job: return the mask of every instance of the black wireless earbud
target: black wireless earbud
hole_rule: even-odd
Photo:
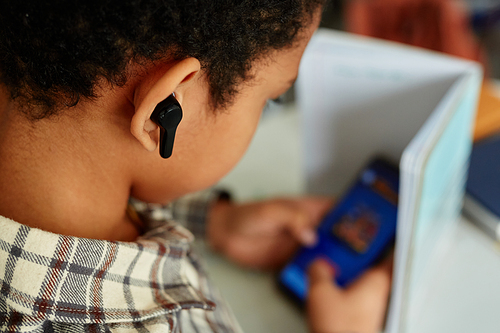
[[[181,106],[172,94],[156,106],[150,118],[154,122],[160,127],[160,136],[159,140],[160,146],[159,151],[162,158],[169,158],[172,154],[176,129],[180,122],[183,114]]]

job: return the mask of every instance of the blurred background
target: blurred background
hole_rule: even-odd
[[[486,66],[488,76],[494,78],[500,78],[500,1],[496,0],[331,0],[323,16],[322,26],[390,40],[439,51],[458,56],[480,61]]]
[[[500,133],[500,0],[329,0],[321,22],[322,27],[398,42],[439,52],[479,62],[483,65],[485,78],[480,97],[474,135],[475,141]],[[286,104],[295,101],[293,87],[278,102]],[[265,113],[273,109],[272,103]]]

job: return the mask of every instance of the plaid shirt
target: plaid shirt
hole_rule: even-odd
[[[145,233],[134,242],[118,242],[88,239],[59,235],[22,225],[4,217],[0,217],[0,332],[237,332],[241,331],[233,316],[206,277],[205,272],[192,248],[193,234],[171,219],[172,214],[188,226],[192,224],[202,233],[205,213],[214,192],[181,200],[167,207],[130,200],[146,228]]]

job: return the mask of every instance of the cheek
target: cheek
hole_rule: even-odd
[[[248,113],[242,112],[230,120],[228,115],[228,121],[223,123],[218,129],[221,133],[220,137],[218,137],[216,144],[219,148],[221,155],[225,155],[224,159],[226,166],[225,170],[220,170],[225,173],[222,176],[233,168],[242,157],[250,144],[259,122],[261,113],[261,109],[256,109],[259,111],[254,111],[248,110]]]
[[[246,151],[256,130],[260,118],[261,108],[249,109],[244,108],[218,114],[214,117],[206,122],[202,131],[198,133],[196,143],[193,142],[191,151],[197,153],[192,155],[193,163],[198,166],[203,170],[192,170],[200,173],[199,183],[203,188],[211,185],[216,182],[232,169],[242,157]]]
[[[230,111],[185,122],[183,127],[179,126],[173,155],[165,164],[169,164],[163,178],[156,186],[164,188],[154,192],[163,192],[165,196],[161,200],[165,202],[188,193],[198,191],[214,185],[234,167],[244,154],[249,145],[258,125],[261,112],[260,108],[235,110],[234,108]]]

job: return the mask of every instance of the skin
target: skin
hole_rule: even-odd
[[[224,110],[212,110],[209,105],[208,84],[197,59],[190,58],[175,62],[168,61],[151,64],[145,68],[130,64],[131,78],[125,87],[117,88],[101,83],[101,97],[94,101],[84,101],[56,117],[31,123],[17,110],[17,104],[9,100],[7,92],[0,87],[0,214],[26,225],[61,234],[98,239],[133,241],[139,233],[125,212],[129,196],[148,202],[167,203],[187,193],[206,188],[214,184],[234,166],[246,150],[255,131],[266,100],[277,97],[289,89],[296,77],[300,60],[306,45],[319,23],[319,10],[292,47],[272,52],[254,63],[251,80],[242,84],[233,104]],[[299,244],[307,245],[315,242],[314,227],[332,203],[332,199],[318,198],[275,199],[274,200],[238,205],[225,202],[215,204],[208,218],[208,238],[213,247],[240,264],[257,268],[275,268],[287,260]],[[338,298],[332,293],[311,293],[309,303],[312,310],[320,306],[322,315],[310,316],[312,331],[335,332],[337,319],[349,312],[357,320],[380,323],[384,307],[376,311],[359,306],[370,299],[387,300],[387,287],[383,293],[355,293],[362,296]],[[174,92],[183,109],[184,116],[178,128],[172,157],[167,160],[160,158],[158,151],[158,128],[149,118],[157,104]],[[312,279],[311,290],[319,286],[335,288],[331,276],[327,279]],[[359,283],[362,290],[372,290],[380,285]],[[349,305],[336,312],[327,309],[339,309],[339,300]],[[342,328],[355,324],[344,321]]]
[[[333,268],[326,262],[320,259],[313,263],[309,269],[309,289],[307,303],[307,311],[311,332],[318,333],[354,332],[359,333],[379,333],[382,327],[390,289],[390,273],[392,269],[392,257],[379,265],[365,272],[362,276],[346,289],[341,288],[332,282],[335,272]]]
[[[322,218],[331,207],[334,202],[329,198],[305,197],[307,198],[279,198],[265,201],[236,204],[225,201],[220,202],[212,209],[207,230],[210,245],[240,265],[261,269],[278,269],[283,266],[298,249],[300,245],[309,246],[316,243],[315,227],[319,224]]]

